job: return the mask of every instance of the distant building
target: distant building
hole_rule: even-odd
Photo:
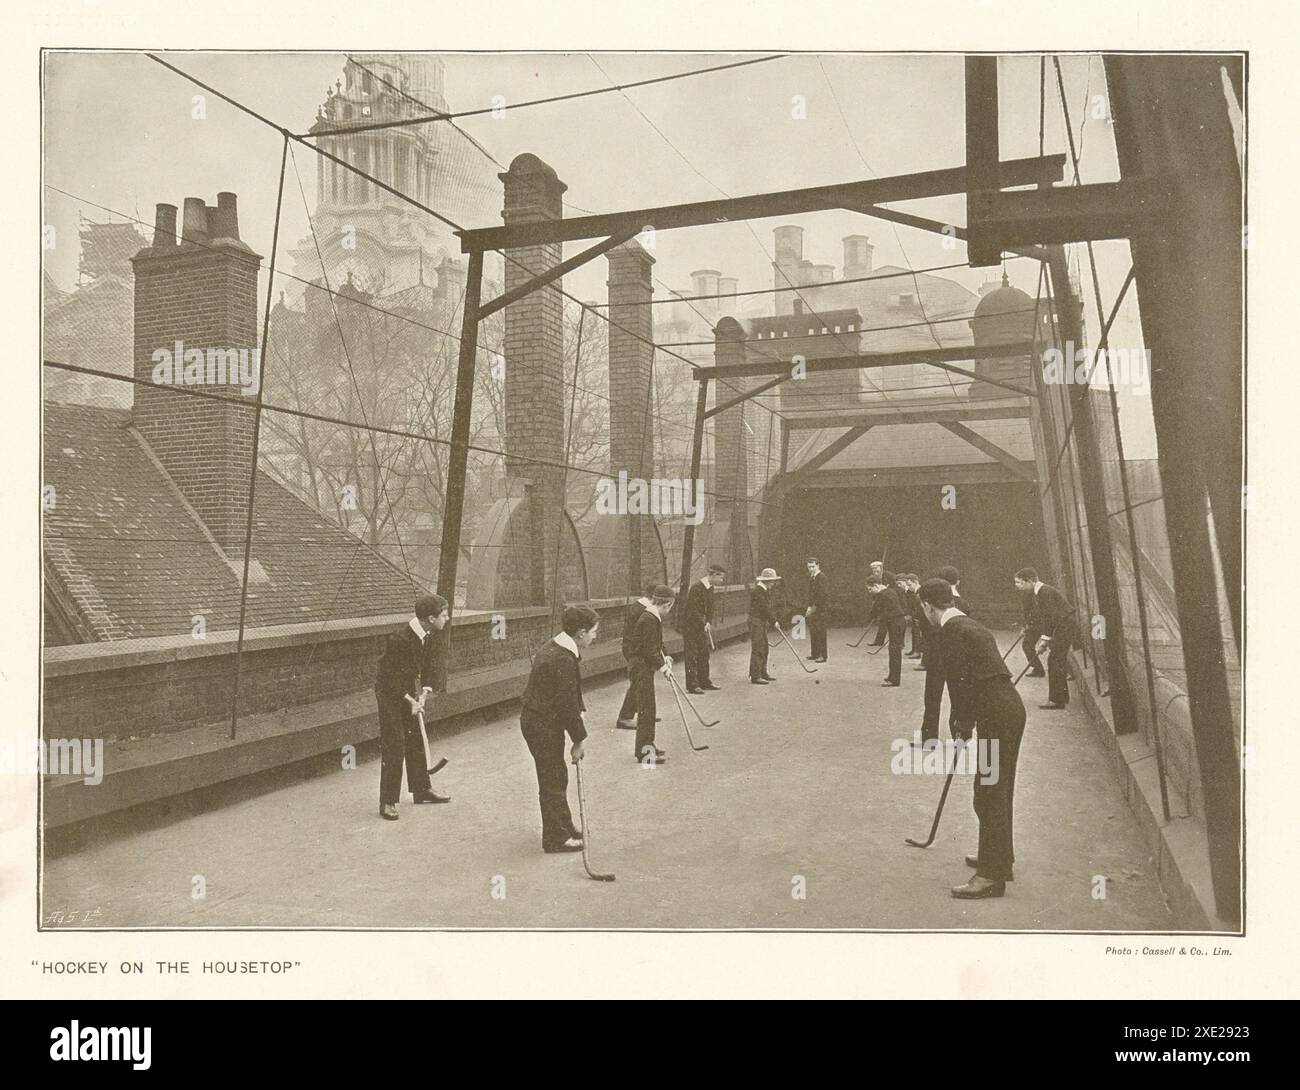
[[[295,275],[312,282],[322,281],[322,269],[334,289],[351,277],[358,287],[378,297],[414,291],[454,307],[464,289],[465,267],[452,227],[324,156],[318,158],[314,234],[290,250]],[[483,226],[499,221],[503,199],[496,165],[484,148],[461,130],[447,122],[430,122],[344,135],[318,137],[317,146],[463,226]],[[444,59],[436,55],[414,53],[360,54],[346,60],[342,78],[328,91],[310,131],[318,134],[329,130],[418,117],[446,111]]]
[[[43,317],[43,352],[46,359],[123,375],[132,374],[132,346],[131,323],[133,286],[132,256],[147,244],[133,223],[82,223],[79,233],[80,249],[77,285],[70,291],[61,291],[47,273],[44,278]],[[44,397],[53,401],[123,407],[131,405],[130,385],[52,368],[43,369]]]

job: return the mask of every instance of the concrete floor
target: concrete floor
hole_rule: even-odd
[[[1027,678],[1020,684],[1029,713],[1016,786],[1017,878],[1001,901],[962,902],[947,891],[970,875],[961,857],[977,843],[969,775],[956,778],[936,841],[927,851],[906,847],[903,837],[925,838],[943,777],[891,773],[891,743],[919,727],[923,677],[906,661],[901,689],[880,689],[886,658],[845,647],[858,631],[832,631],[829,662],[806,676],[783,645],[772,648],[773,685],[755,688],[746,681],[747,646],[733,644],[715,653],[713,674],[724,690],[694,699],[720,726],[691,728],[710,750],[691,753],[665,681],[659,679],[659,742],[671,759],[662,767],[645,770],[632,759],[632,734],[612,728],[622,683],[588,687],[589,758],[584,762],[594,867],[618,873],[614,884],[587,881],[578,855],[542,855],[533,768],[514,717],[432,742],[452,762],[434,782],[454,799],[448,806],[402,807],[399,823],[384,822],[377,816],[378,763],[293,782],[267,793],[46,861],[43,911],[100,911],[92,927],[602,928],[1168,930],[1174,927],[1150,860],[1103,751],[1080,711],[1039,712],[1046,681]],[[1105,899],[1093,899],[1096,875],[1107,877]],[[196,874],[206,882],[206,898],[191,897]]]

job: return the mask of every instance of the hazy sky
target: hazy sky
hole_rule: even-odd
[[[581,99],[464,119],[461,125],[503,163],[528,150],[551,164],[568,187],[569,214],[717,198],[960,165],[964,161],[963,64],[960,55],[799,54],[748,67]],[[279,133],[217,100],[208,100],[206,120],[191,119],[194,86],[139,53],[50,53],[45,74],[45,182],[151,224],[155,204],[231,190],[239,194],[241,234],[258,252],[269,256],[280,145]],[[705,266],[739,278],[741,291],[771,285],[772,228],[788,221],[805,226],[805,258],[840,265],[842,235],[869,234],[876,263],[927,267],[965,260],[964,244],[945,251],[940,237],[842,211],[802,216],[659,233],[654,274],[664,285],[689,286],[689,272]],[[446,96],[453,111],[488,106],[498,94],[510,103],[726,63],[742,55],[614,54],[446,54]],[[305,131],[343,66],[343,54],[175,53],[168,60],[293,131]],[[1101,61],[1095,54],[1062,58],[1066,94],[1086,182],[1118,178]],[[1039,144],[1039,56],[1022,54],[1000,60],[1001,154],[1005,158],[1035,155]],[[1108,308],[1130,265],[1126,242],[1095,245],[1103,299]],[[107,214],[46,189],[46,218],[64,239],[75,240],[78,214],[106,220]],[[287,184],[281,246],[296,244],[309,230],[291,165]],[[1049,61],[1045,143],[1048,153],[1067,150],[1053,68]],[[606,263],[599,259],[565,279],[566,288],[583,298],[605,298]],[[965,223],[964,198],[945,198],[899,206],[945,222]],[[62,287],[76,281],[76,246],[61,245],[48,254],[47,269]],[[1141,346],[1136,306],[1129,300],[1112,335],[1112,345]],[[1027,260],[1008,265],[1013,284],[1035,295],[1039,268]],[[315,201],[315,155],[299,145],[294,154],[309,200]],[[946,274],[973,289],[996,271],[959,269]],[[1081,271],[1090,332],[1099,329],[1087,266]],[[499,222],[499,209],[490,211],[476,227]],[[802,96],[806,118],[795,118],[795,96]]]

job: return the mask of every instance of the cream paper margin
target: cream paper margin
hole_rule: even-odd
[[[626,50],[633,49],[750,50],[1249,50],[1250,165],[1248,474],[1256,502],[1247,519],[1250,620],[1247,732],[1259,755],[1245,791],[1248,852],[1246,938],[1212,940],[1233,950],[1230,958],[1108,959],[1103,952],[1112,936],[788,933],[377,933],[343,932],[41,933],[36,931],[35,779],[6,777],[0,788],[0,998],[742,996],[1207,998],[1297,996],[1297,776],[1300,772],[1291,649],[1298,643],[1292,544],[1299,528],[1294,499],[1296,372],[1286,330],[1296,328],[1295,109],[1293,16],[1287,3],[1180,3],[1175,0],[1053,5],[1015,0],[870,5],[852,0],[761,5],[724,0],[590,6],[495,0],[489,4],[384,3],[378,12],[335,0],[301,2],[88,0],[37,4],[7,19],[4,78],[10,169],[0,181],[0,210],[11,259],[2,308],[14,344],[6,359],[0,508],[11,520],[0,542],[8,607],[0,635],[0,731],[33,732],[39,697],[39,267],[40,257],[39,48],[62,48]],[[289,959],[302,966],[281,977],[42,976],[32,962],[62,960]]]

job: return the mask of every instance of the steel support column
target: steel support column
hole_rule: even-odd
[[[463,310],[444,507],[438,583],[439,591],[454,612],[456,584],[468,457],[468,446],[472,413],[483,267],[483,253],[477,252],[470,255],[463,304]]]

